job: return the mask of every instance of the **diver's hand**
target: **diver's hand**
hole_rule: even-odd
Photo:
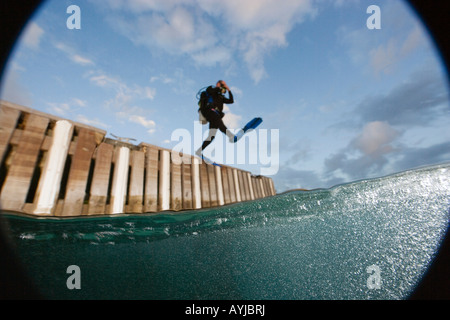
[[[228,91],[230,91],[230,89],[226,83],[225,81],[221,81],[223,82],[221,83],[223,88],[224,88]]]

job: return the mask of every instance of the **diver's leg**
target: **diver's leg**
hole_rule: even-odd
[[[204,141],[202,145],[195,153],[197,156],[201,157],[203,150],[214,140],[217,130],[217,128],[211,128],[211,126],[210,124],[209,134],[207,138]]]
[[[230,142],[234,143],[235,141],[235,135],[228,129],[227,128],[224,124],[222,120],[220,118],[220,120],[217,125],[218,125],[219,130],[225,134],[229,139]]]

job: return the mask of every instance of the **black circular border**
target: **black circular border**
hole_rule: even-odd
[[[27,276],[14,253],[13,246],[8,240],[5,230],[5,222],[0,216],[0,299],[41,299],[40,295]],[[17,38],[28,20],[44,1],[38,0],[16,0],[12,1],[2,0],[0,4],[0,76],[3,72],[7,61]],[[408,0],[413,9],[421,19],[435,42],[447,70],[447,77],[449,77],[450,60],[449,56],[450,48],[449,28],[450,14],[450,0]],[[418,286],[409,298],[415,300],[432,299],[450,299],[450,240],[448,234],[443,240],[437,255]]]

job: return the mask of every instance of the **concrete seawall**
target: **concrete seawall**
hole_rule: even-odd
[[[72,216],[159,212],[169,210],[175,211],[206,208],[267,197],[276,194],[272,179],[261,176],[254,176],[250,172],[226,166],[219,167],[204,163],[199,158],[188,155],[172,154],[171,150],[144,143],[135,145],[117,140],[106,138],[106,131],[64,119],[5,101],[0,101],[0,202],[2,209],[39,216]]]

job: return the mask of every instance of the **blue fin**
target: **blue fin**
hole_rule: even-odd
[[[244,134],[248,131],[256,128],[263,122],[262,118],[258,117],[256,117],[250,121],[238,132],[234,138],[234,142],[236,142],[241,139]]]
[[[244,133],[249,130],[252,129],[254,129],[259,126],[262,122],[263,121],[262,118],[258,117],[256,117],[247,123],[243,128]]]

